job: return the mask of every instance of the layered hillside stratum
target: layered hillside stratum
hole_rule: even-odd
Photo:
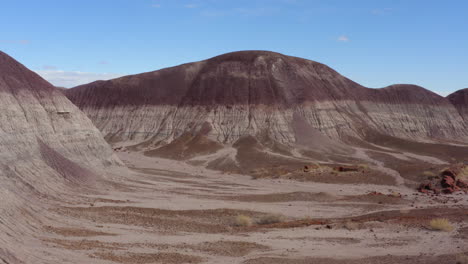
[[[458,110],[460,114],[465,120],[468,124],[468,87],[464,89],[460,90],[451,94],[447,97]]]
[[[27,263],[41,263],[33,257],[33,252],[26,252],[26,238],[39,229],[42,219],[41,212],[45,205],[45,200],[66,198],[69,190],[92,183],[108,166],[121,163],[90,120],[58,90],[40,77],[4,53],[0,52],[0,198],[0,263],[20,263],[20,259]],[[8,253],[15,252],[15,256]]]
[[[245,136],[262,136],[281,144],[290,145],[298,143],[318,141],[313,135],[321,134],[334,141],[353,141],[377,134],[423,142],[467,142],[468,131],[459,112],[449,100],[416,85],[394,85],[380,89],[366,88],[346,78],[327,66],[313,61],[266,51],[243,51],[223,55],[206,60],[152,72],[129,76],[107,81],[99,81],[67,90],[66,96],[85,112],[110,142],[143,143],[147,146],[172,142],[182,136],[187,140],[187,134],[222,144],[230,144]]]

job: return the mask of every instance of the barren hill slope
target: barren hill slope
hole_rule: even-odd
[[[208,126],[211,130],[205,133],[208,138],[223,143],[231,143],[243,136],[266,134],[275,141],[287,144],[296,143],[296,136],[292,124],[295,112],[316,130],[334,139],[361,138],[370,131],[391,136],[421,141],[462,141],[468,139],[468,133],[460,115],[449,100],[416,85],[394,85],[380,89],[366,88],[346,78],[327,66],[313,61],[266,51],[244,51],[226,54],[206,60],[152,72],[129,76],[107,81],[99,81],[67,90],[66,96],[84,111],[110,141],[159,142],[169,142],[188,132],[192,133]]]
[[[9,259],[8,253],[13,248],[16,254],[21,252],[23,240],[38,229],[41,217],[41,209],[47,199],[59,199],[66,196],[68,188],[74,188],[94,181],[99,173],[102,173],[105,167],[121,163],[90,120],[60,92],[40,77],[4,53],[0,52],[0,188],[0,249],[0,259]],[[20,257],[30,263],[38,263],[29,252]],[[17,263],[14,259],[10,262]]]
[[[453,93],[448,96],[447,97],[458,110],[460,114],[465,120],[465,122],[468,122],[468,87],[464,89],[460,90]]]

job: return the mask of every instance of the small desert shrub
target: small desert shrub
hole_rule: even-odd
[[[283,222],[285,219],[285,217],[281,215],[277,214],[269,214],[263,216],[259,219],[257,220],[257,224],[262,225],[273,224]]]
[[[252,226],[252,221],[251,217],[244,215],[238,215],[235,220],[235,224],[236,226],[247,227]]]
[[[457,176],[459,177],[457,178],[464,180],[468,180],[468,166],[466,166],[462,168]]]
[[[369,169],[369,165],[367,164],[359,164],[358,167],[362,169]]]
[[[437,176],[434,172],[430,171],[425,171],[421,174],[424,174],[422,175],[430,179],[435,178]]]
[[[356,222],[349,221],[345,223],[344,226],[347,230],[351,231],[356,230],[360,228],[360,224]]]
[[[435,218],[430,221],[430,227],[434,230],[450,232],[451,231],[454,229],[453,227],[448,220],[449,219],[441,218]]]
[[[397,197],[395,198],[401,197],[401,194],[398,192],[393,191],[393,192],[389,194],[391,197]]]

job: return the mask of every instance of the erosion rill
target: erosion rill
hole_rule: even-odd
[[[42,213],[48,204],[55,200],[71,200],[68,196],[70,190],[80,188],[102,176],[106,167],[121,164],[90,120],[60,92],[40,77],[4,53],[0,51],[0,182],[0,263],[50,263],[42,252],[41,257],[36,257],[34,247],[35,235],[41,228],[43,221],[49,220]]]

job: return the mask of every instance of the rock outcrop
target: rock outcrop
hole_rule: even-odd
[[[423,193],[430,194],[439,194],[441,193],[446,194],[450,194],[461,191],[468,193],[468,184],[465,180],[468,176],[468,166],[461,164],[456,164],[451,167],[446,169],[441,172],[439,176],[435,177],[430,181],[425,183],[421,183],[418,188],[418,191]]]
[[[121,163],[103,138],[99,131],[86,116],[61,93],[46,81],[4,53],[0,51],[0,201],[0,247],[5,253],[13,248],[16,253],[21,253],[22,240],[39,228],[40,212],[44,205],[44,199],[58,199],[67,195],[67,188],[74,188],[92,182],[109,166]],[[24,252],[23,259],[28,263],[41,263],[28,256],[30,252]]]
[[[66,96],[85,112],[111,143],[115,142],[160,144],[170,142],[188,132],[201,130],[208,123],[211,129],[206,138],[222,143],[232,143],[244,136],[261,134],[283,144],[294,144],[309,133],[325,135],[328,139],[345,141],[351,138],[363,139],[369,133],[378,133],[395,137],[428,142],[451,141],[468,142],[468,130],[459,112],[447,99],[416,85],[394,85],[380,89],[366,88],[346,78],[327,66],[313,61],[265,51],[243,51],[226,54],[206,60],[152,72],[129,76],[107,81],[99,81],[67,90]],[[314,131],[308,132],[298,131],[293,124],[297,119],[306,121],[302,127],[309,127]]]

